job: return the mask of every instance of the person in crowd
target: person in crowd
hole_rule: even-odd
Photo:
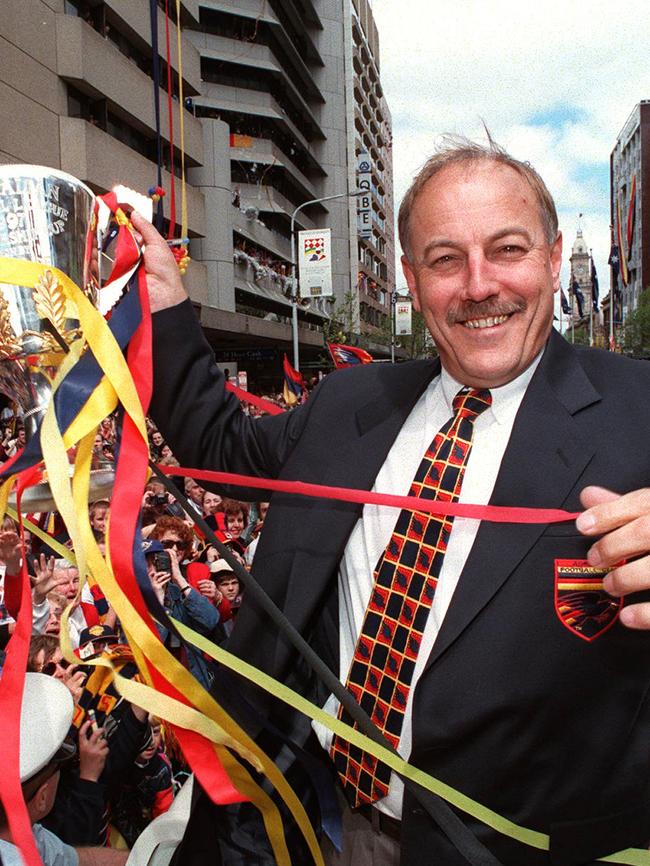
[[[70,805],[80,789],[79,779],[88,778],[73,772],[65,780],[64,795],[56,805],[48,826],[65,840],[74,842],[96,840],[104,845],[110,838],[109,822],[114,804],[118,802],[125,777],[130,771],[139,753],[148,741],[150,735],[146,711],[124,699],[115,686],[113,671],[128,679],[140,678],[131,648],[121,642],[114,628],[106,625],[96,625],[81,631],[77,653],[87,675],[77,702],[74,723],[80,745],[79,750],[90,747],[93,738],[87,733],[100,730],[108,746],[103,767],[99,770],[96,781],[100,787],[95,788],[93,817],[81,828],[70,822],[70,815],[75,812]],[[98,657],[110,662],[111,668],[87,664]],[[96,808],[100,794],[104,798],[101,812]]]
[[[105,845],[106,828],[105,824],[106,798],[105,785],[99,782],[106,762],[108,747],[103,730],[86,720],[74,739],[77,747],[76,756],[62,768],[60,781],[55,798],[48,816],[43,818],[43,825],[69,845]],[[63,683],[72,696],[77,712],[87,674],[79,665],[71,665],[63,658],[57,638],[49,635],[36,635],[31,638],[27,670],[49,676]]]
[[[49,604],[49,617],[45,627],[44,634],[51,635],[58,637],[60,633],[60,629],[61,617],[68,603],[66,597],[61,593],[55,590],[51,590],[47,595],[47,599]]]
[[[103,499],[91,503],[89,507],[89,519],[92,529],[97,531],[105,535],[106,533],[110,509],[110,501]]]
[[[140,834],[151,821],[168,810],[173,800],[174,792],[171,762],[165,752],[160,720],[150,715],[150,738],[135,760],[127,775],[112,813],[112,823],[119,831],[131,848]]]
[[[211,491],[205,491],[202,504],[203,512],[203,516],[206,518],[222,510],[222,497],[218,494]]]
[[[277,495],[267,518],[253,569],[290,620],[367,709],[374,723],[412,764],[516,823],[549,835],[551,856],[430,801],[425,793],[322,727],[317,737],[356,809],[344,806],[343,852],[339,854],[323,839],[326,863],[416,866],[426,859],[441,866],[460,864],[466,845],[479,852],[480,862],[589,864],[627,846],[647,846],[650,779],[647,757],[650,603],[634,594],[650,588],[650,403],[637,398],[650,390],[650,365],[602,351],[574,348],[553,329],[554,294],[559,288],[563,244],[552,196],[535,169],[494,146],[455,141],[446,145],[420,171],[401,204],[399,221],[405,279],[438,349],[439,360],[359,366],[327,376],[304,406],[260,422],[247,419],[225,384],[184,293],[173,255],[148,222],[134,215],[134,227],[143,235],[153,317],[155,379],[151,415],[183,465],[451,501],[583,511],[574,524],[507,524],[426,516],[407,510]],[[317,683],[286,638],[270,627],[261,606],[249,598],[238,616],[228,649],[338,713],[338,701]],[[198,796],[178,862],[192,863],[197,841],[212,832],[215,846],[228,847],[222,815],[246,815],[246,806],[215,812]],[[239,686],[264,715],[307,744],[313,727],[244,684]],[[255,862],[269,864],[274,857],[255,835]],[[411,627],[409,618],[395,616],[395,610],[423,611]],[[408,664],[399,650],[409,645]]]
[[[100,427],[100,432],[105,442],[110,445],[114,445],[116,438],[116,434],[114,417],[112,415],[102,420]]]
[[[222,596],[230,611],[230,615],[222,617],[223,628],[226,637],[230,636],[234,625],[235,618],[241,606],[242,600],[242,589],[238,578],[229,564],[224,559],[218,559],[210,564],[210,575],[215,588],[216,592]]]
[[[103,452],[105,441],[100,433],[98,432],[95,437],[93,445],[91,469],[98,469],[104,461]]]
[[[212,531],[217,534],[225,532],[226,519],[223,509],[223,500],[221,496],[211,491],[206,490],[203,500],[203,508],[205,521]]]
[[[53,575],[53,579],[57,580],[59,591],[66,596],[68,603],[75,602],[68,619],[69,634],[72,646],[75,650],[79,645],[79,638],[82,631],[90,626],[99,624],[109,616],[114,620],[114,613],[110,610],[105,598],[98,587],[92,587],[86,582],[79,597],[79,573],[78,568],[62,558],[54,560],[50,559]]]
[[[179,465],[175,459],[170,446],[165,443],[161,446],[160,456],[160,461],[159,461],[161,465]]]
[[[251,539],[247,545],[244,556],[246,567],[250,568],[252,564],[266,516],[270,503],[266,501],[260,501],[255,504],[256,521],[250,532]]]
[[[150,534],[150,538],[160,541],[165,550],[174,550],[180,565],[193,560],[195,553],[194,546],[195,542],[193,532],[184,520],[170,515],[163,515],[156,520],[154,528]]]
[[[177,528],[173,539],[171,530],[163,530],[161,539],[155,538],[142,542],[152,587],[159,601],[170,616],[192,629],[208,637],[214,636],[220,618],[216,607],[192,586],[182,574],[180,566],[183,548],[180,533]],[[188,669],[204,687],[209,688],[213,679],[213,667],[201,653],[190,645],[181,646],[178,638],[159,622],[158,627],[161,638],[171,650],[186,662]]]
[[[146,484],[143,496],[142,509],[142,520],[143,526],[150,526],[156,523],[157,519],[165,515],[169,515],[171,508],[179,512],[174,516],[179,516],[183,513],[179,506],[175,503],[162,482],[155,479],[150,479]]]
[[[3,460],[7,459],[10,455],[8,452],[12,439],[15,438],[14,429],[12,424],[6,424],[2,426],[3,432],[2,439],[0,443],[0,452]]]
[[[162,457],[162,450],[164,443],[163,436],[159,431],[154,429],[151,434],[150,441],[150,450],[152,459],[156,462]]]
[[[78,665],[72,665],[63,657],[57,636],[51,635],[35,635],[31,637],[27,666],[27,671],[43,673],[60,680],[66,685],[76,704],[80,700],[84,683],[87,677],[86,672]]]
[[[26,432],[23,425],[19,424],[16,428],[15,437],[9,440],[6,446],[5,451],[7,457],[12,457],[20,450],[26,446]]]
[[[20,726],[20,775],[23,795],[32,825],[35,841],[44,866],[124,866],[130,852],[94,847],[73,847],[64,843],[53,833],[45,828],[42,823],[51,810],[57,793],[61,767],[73,751],[65,742],[73,717],[73,701],[63,685],[55,680],[37,673],[28,673],[25,679]],[[4,866],[21,866],[22,858],[13,841],[6,814],[0,806],[0,857]]]
[[[206,490],[201,486],[192,478],[185,478],[185,494],[191,505],[197,513],[202,514],[203,512],[203,497]]]
[[[247,503],[236,500],[225,498],[222,502],[223,512],[225,516],[225,529],[234,540],[239,541],[248,523],[250,507]]]
[[[0,566],[4,567],[3,583],[2,616],[8,626],[12,624],[16,617],[20,608],[22,572],[22,546],[15,524],[9,519],[5,519],[0,535]],[[60,589],[64,586],[64,578],[60,575],[55,575],[53,571],[53,559],[48,560],[42,555],[33,561],[35,575],[32,579],[32,628],[35,633],[43,633],[49,620],[50,610],[47,594],[55,588]]]

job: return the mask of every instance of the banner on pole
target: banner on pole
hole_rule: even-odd
[[[372,166],[370,154],[365,152],[359,154],[357,158],[357,189],[364,191],[357,197],[357,232],[359,238],[367,240],[372,238],[372,202],[371,198],[372,180],[372,176],[371,172]]]
[[[395,304],[395,332],[396,336],[412,335],[412,303],[410,299],[398,299]]]
[[[332,296],[331,249],[331,230],[327,228],[299,232],[299,248],[298,257],[299,279],[299,293],[301,297],[311,298],[315,297]]]

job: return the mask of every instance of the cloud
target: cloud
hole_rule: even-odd
[[[650,74],[646,46],[650,41],[650,20],[644,2],[618,2],[615,12],[609,2],[596,0],[587,7],[544,0],[517,7],[507,0],[410,0],[372,0],[373,13],[379,30],[382,83],[393,118],[395,196],[398,203],[413,176],[446,131],[481,137],[483,120],[497,140],[519,158],[528,160],[540,171],[555,198],[569,254],[575,236],[578,214],[582,211],[585,240],[593,248],[603,294],[608,290],[609,220],[609,156],[621,128],[638,100],[650,97]]]

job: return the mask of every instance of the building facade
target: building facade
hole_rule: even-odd
[[[174,166],[178,197],[180,156],[178,142],[181,112],[184,122],[190,262],[185,283],[220,362],[234,372],[245,368],[254,381],[291,351],[292,273],[291,217],[295,214],[295,229],[331,228],[334,299],[298,302],[298,331],[301,356],[309,367],[323,357],[323,326],[345,307],[350,324],[372,350],[372,335],[384,327],[394,270],[390,119],[379,81],[378,39],[370,7],[362,0],[183,0],[181,15],[183,106],[179,100],[176,21],[170,23]],[[119,182],[143,192],[156,184],[157,154],[150,14],[145,0],[5,0],[0,26],[3,61],[0,71],[0,161],[44,164],[70,172],[101,193]],[[357,199],[346,194],[355,190],[357,154],[366,149],[372,158],[372,236],[359,243],[357,239]],[[164,190],[171,188],[170,127],[167,111],[164,4],[159,4],[157,42],[162,72],[160,92]],[[169,216],[169,194],[163,200],[165,216]]]
[[[640,293],[650,285],[650,244],[644,242],[644,229],[650,228],[650,100],[645,100],[636,105],[618,136],[610,158],[610,202],[613,242],[618,248],[619,256],[618,283],[613,289],[622,302],[622,319],[637,308]],[[612,282],[616,272],[612,268]]]
[[[592,315],[593,305],[591,275],[591,256],[581,229],[579,227],[574,241],[570,258],[570,274],[569,295],[571,307],[571,313],[575,322]]]
[[[351,9],[352,63],[353,99],[348,102],[353,110],[353,122],[348,125],[353,141],[349,145],[358,157],[368,158],[371,176],[370,207],[370,225],[365,237],[358,236],[358,291],[361,331],[371,339],[377,328],[387,328],[390,311],[390,294],[395,288],[395,258],[391,115],[381,86],[379,38],[368,0],[353,0]]]

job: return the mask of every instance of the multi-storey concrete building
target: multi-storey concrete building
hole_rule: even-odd
[[[179,87],[175,20],[170,34],[176,176],[178,172],[178,125],[183,112],[191,263],[185,281],[208,337],[230,371],[245,368],[258,381],[291,348],[291,217],[301,205],[356,189],[356,154],[368,151],[372,164],[372,235],[361,243],[357,241],[357,199],[346,196],[307,205],[295,214],[296,228],[331,228],[334,301],[321,300],[298,304],[300,357],[314,363],[323,353],[323,325],[334,311],[345,308],[352,327],[371,341],[388,314],[388,292],[394,287],[392,183],[389,116],[379,81],[378,37],[367,0],[183,0],[181,14],[183,105],[178,101]],[[80,177],[98,192],[120,182],[143,191],[156,184],[157,156],[153,91],[152,42],[148,2],[138,0],[5,0],[0,23],[3,63],[0,69],[0,161],[48,164]],[[161,74],[162,187],[170,189],[170,133],[167,110],[166,75]],[[165,28],[162,7],[158,19],[158,48],[164,73]]]
[[[644,100],[636,105],[619,134],[610,158],[610,191],[611,221],[613,228],[613,241],[619,248],[619,265],[618,288],[621,292],[623,321],[637,306],[640,293],[650,285],[650,244],[644,242],[644,230],[650,228],[650,100]]]
[[[377,326],[385,326],[390,312],[390,294],[395,288],[395,263],[391,117],[383,92],[380,77],[379,37],[368,0],[353,0],[351,20],[352,31],[353,100],[348,100],[354,111],[354,123],[348,126],[354,141],[353,147],[357,155],[362,153],[369,154],[371,170],[371,221],[372,233],[365,239],[359,239],[358,250],[359,271],[358,286],[361,329],[371,337]]]

